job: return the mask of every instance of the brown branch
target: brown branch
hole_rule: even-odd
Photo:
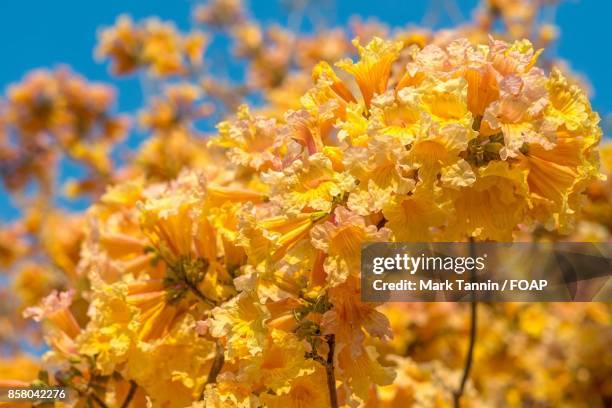
[[[474,299],[471,303],[471,312],[470,335],[470,339],[468,351],[466,357],[464,369],[459,389],[455,392],[454,397],[454,407],[458,408],[460,400],[464,392],[465,387],[471,368],[473,360],[473,353],[475,345],[476,340],[477,324],[477,303]]]
[[[460,404],[460,400],[464,392],[473,361],[473,355],[476,341],[477,331],[477,307],[478,303],[475,298],[475,291],[471,290],[470,315],[470,339],[463,372],[459,388],[454,394],[454,407],[459,408]],[[475,241],[473,237],[470,237],[470,256],[474,258],[476,257],[476,252]],[[470,282],[476,283],[475,268],[470,268]]]
[[[221,370],[224,364],[224,348],[218,340],[216,344],[215,356],[206,383],[207,384],[216,383],[217,377]]]
[[[208,384],[216,383],[218,374],[219,374],[225,362],[224,357],[224,349],[220,342],[216,340],[215,355],[209,374],[202,390],[200,396],[199,400],[203,400],[206,388]]]
[[[101,398],[97,396],[94,392],[88,392],[88,394],[100,407],[101,408],[108,408],[108,407]]]
[[[137,387],[137,383],[132,380],[130,380],[130,388],[126,397],[124,401],[121,406],[121,408],[128,408],[128,407],[132,400],[135,394]]]
[[[330,408],[339,408],[337,393],[334,366],[335,340],[335,334],[329,334],[325,336],[329,348],[328,353],[327,359],[325,363],[326,374],[327,378],[327,384],[329,392],[330,402]]]

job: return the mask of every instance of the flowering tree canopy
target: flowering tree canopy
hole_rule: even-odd
[[[194,16],[202,29],[182,34],[173,25],[153,19],[137,23],[125,16],[100,33],[96,56],[109,61],[114,75],[142,75],[155,89],[133,121],[149,136],[127,160],[117,162],[112,153],[127,133],[131,120],[113,111],[113,88],[89,82],[66,68],[34,72],[8,90],[0,110],[0,174],[7,188],[22,204],[22,218],[0,229],[0,262],[10,276],[16,302],[2,315],[0,340],[9,353],[0,360],[0,384],[69,386],[76,394],[75,406],[126,407],[349,407],[451,406],[463,369],[467,315],[461,304],[374,304],[360,301],[360,248],[364,242],[510,241],[543,239],[610,240],[612,189],[600,170],[599,145],[603,134],[584,88],[574,74],[533,47],[554,40],[553,26],[538,24],[532,1],[485,2],[470,24],[438,33],[416,27],[392,32],[377,24],[353,20],[351,47],[348,30],[336,29],[305,35],[274,26],[263,29],[236,0],[215,0],[197,8]],[[612,399],[609,304],[483,304],[474,368],[461,397],[463,406],[603,406]],[[247,62],[245,80],[236,84],[217,81],[207,67],[204,49],[219,34],[234,41],[233,57]],[[86,174],[63,185],[66,195],[90,199],[88,210],[75,213],[54,205],[58,169],[66,158],[82,164]],[[25,336],[32,343],[44,341],[48,350],[38,362],[20,352]],[[602,150],[603,172],[612,172],[609,146]],[[216,121],[215,131],[203,131],[200,122]],[[492,31],[497,18],[506,25],[503,34]],[[263,103],[249,103],[256,93]]]

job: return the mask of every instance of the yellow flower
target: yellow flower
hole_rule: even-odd
[[[297,54],[298,65],[305,67],[309,67],[313,66],[320,61],[336,61],[349,53],[350,44],[344,31],[338,28],[333,29],[325,29],[317,30],[315,35],[308,37],[298,37]]]
[[[327,215],[323,212],[305,213],[300,213],[296,215],[285,215],[266,218],[258,220],[255,214],[246,209],[243,214],[243,219],[241,223],[238,244],[245,248],[250,262],[254,265],[266,260],[278,261],[297,243],[306,237],[316,221],[320,220]]]
[[[193,316],[186,314],[179,320],[166,337],[153,344],[142,343],[130,353],[125,369],[125,377],[133,380],[142,387],[154,406],[176,408],[188,406],[200,396],[213,362],[215,351],[214,343],[198,336],[194,329],[195,323]]]
[[[582,203],[581,193],[587,186],[598,178],[598,159],[594,149],[601,139],[602,130],[598,127],[599,117],[591,109],[586,99],[579,89],[569,83],[558,71],[554,71],[549,80],[549,94],[550,102],[545,111],[545,116],[554,126],[555,143],[553,147],[543,146],[533,143],[527,145],[521,158],[529,170],[528,181],[535,205],[535,217],[547,223],[552,227],[565,231],[571,226]]]
[[[107,285],[93,274],[93,297],[91,305],[90,321],[79,339],[79,349],[81,353],[90,356],[96,356],[97,367],[105,374],[109,374],[128,359],[137,339],[137,333],[141,326],[140,322],[137,318],[137,309],[128,303],[127,296],[127,288],[125,284]]]
[[[155,248],[156,254],[167,265],[165,283],[171,297],[181,298],[188,290],[207,303],[222,300],[234,293],[230,273],[226,266],[233,267],[237,265],[224,265],[219,262],[220,258],[225,255],[224,248],[233,249],[228,245],[224,246],[208,217],[205,183],[200,175],[186,172],[182,177],[169,184],[166,189],[147,199],[141,206],[141,219],[143,230]],[[214,201],[220,198],[218,194]]]
[[[265,307],[253,295],[246,292],[242,292],[221,306],[213,309],[210,321],[210,332],[213,337],[224,339],[227,359],[233,361],[258,355],[262,353],[266,336],[265,321],[269,318],[269,314]]]
[[[312,374],[319,369],[318,364],[314,360],[304,357],[308,351],[307,344],[299,340],[293,333],[289,333],[279,330],[272,329],[261,356],[261,360],[257,362],[257,370],[253,373],[255,384],[261,383],[261,387],[272,391],[277,394],[282,394],[291,388],[292,383],[296,378]]]
[[[408,164],[408,152],[402,142],[394,137],[386,136],[381,136],[372,139],[366,148],[355,148],[347,150],[344,159],[346,171],[359,183],[350,194],[346,205],[351,209],[361,215],[366,215],[380,211],[393,194],[406,194],[414,189],[416,182],[414,178],[416,173]]]
[[[391,384],[395,375],[394,370],[390,367],[385,367],[378,362],[378,356],[376,350],[371,346],[363,347],[358,353],[348,347],[342,348],[337,352],[337,379],[344,381],[348,405],[364,405],[368,400],[370,396],[370,390],[375,386],[379,386]]]
[[[111,151],[114,145],[122,139],[127,129],[127,121],[125,117],[115,115],[111,112],[115,97],[113,89],[105,85],[89,82],[65,68],[60,68],[54,71],[38,70],[32,72],[20,83],[10,87],[2,112],[3,127],[16,137],[8,144],[9,152],[3,154],[3,177],[10,190],[23,189],[29,180],[35,180],[40,183],[41,193],[45,194],[44,199],[48,199],[54,179],[53,170],[61,157],[68,157],[91,170],[94,174],[79,180],[86,193],[100,190],[112,169]]]
[[[197,179],[197,175],[190,174],[168,186],[168,190],[148,199],[141,205],[142,223],[143,229],[153,244],[158,247],[162,255],[176,259],[191,254],[194,247],[195,230],[202,207],[204,196],[204,187],[201,185],[202,181]],[[217,253],[200,254],[213,258]]]
[[[353,146],[366,146],[369,139],[368,132],[368,127],[369,123],[363,112],[364,110],[362,104],[352,103],[347,105],[345,118],[339,118],[337,125],[339,129],[338,136],[339,141],[347,141]]]
[[[275,395],[267,393],[262,393],[260,399],[264,406],[272,408],[324,408],[329,407],[329,398],[328,394],[325,390],[327,389],[325,372],[321,367],[317,367],[313,374],[299,376],[292,379],[291,384],[285,392]]]
[[[360,118],[365,121],[364,128],[367,128],[369,135],[377,132],[397,138],[398,142],[408,146],[414,139],[419,131],[424,114],[422,110],[422,101],[418,92],[412,88],[404,88],[399,92],[387,91],[386,93],[376,96],[372,101],[369,121],[364,118]]]
[[[359,274],[361,257],[360,252],[362,242],[377,241],[385,241],[389,235],[389,230],[383,228],[379,230],[373,225],[366,225],[365,220],[357,214],[351,212],[343,207],[336,207],[332,220],[315,226],[310,233],[313,246],[327,253],[324,263],[324,269],[328,276],[327,280],[330,285],[335,286],[345,281],[350,276]]]
[[[30,317],[39,322],[41,321],[48,322],[51,330],[47,341],[56,350],[64,354],[69,355],[75,353],[76,349],[74,341],[81,332],[81,328],[75,317],[70,309],[75,292],[72,288],[71,290],[63,292],[59,292],[55,290],[41,301],[40,306],[35,306],[27,308],[23,311],[23,316],[27,318]]]
[[[316,153],[305,159],[296,161],[282,171],[270,171],[264,174],[264,181],[270,186],[272,200],[276,202],[288,212],[295,213],[303,210],[308,211],[321,211],[330,212],[335,198],[339,198],[342,194],[353,189],[354,181],[348,174],[335,172],[331,162],[323,153]]]
[[[166,286],[162,280],[156,279],[155,280],[139,281],[129,283],[126,299],[126,303],[138,309],[140,313],[135,319],[141,323],[138,329],[138,339],[142,341],[153,341],[159,338],[165,337],[173,328],[187,309],[187,305],[184,301],[178,304],[167,302]]]
[[[325,312],[321,320],[322,333],[334,333],[336,341],[340,348],[347,347],[354,356],[358,355],[363,351],[362,347],[367,333],[371,336],[382,340],[390,340],[393,336],[388,318],[376,309],[375,304],[361,302],[360,295],[359,277],[351,276],[346,282],[330,289],[327,296],[333,307]]]
[[[387,42],[375,36],[365,47],[361,46],[357,39],[352,42],[358,49],[360,60],[355,63],[350,60],[343,60],[335,64],[340,68],[353,75],[359,87],[365,103],[368,108],[374,95],[384,93],[387,89],[392,63],[399,57],[399,53],[403,46],[402,42]]]
[[[508,242],[513,240],[513,233],[516,229],[518,224],[526,220],[525,216],[529,205],[527,180],[527,173],[523,166],[512,166],[505,162],[492,162],[478,169],[475,182],[467,187],[463,187],[457,190],[448,190],[448,194],[452,199],[454,208],[453,217],[449,218],[449,224],[446,228],[444,238],[450,240],[460,240],[466,236],[472,236],[482,240],[493,240],[501,242]]]
[[[423,124],[410,149],[407,156],[407,163],[413,167],[418,168],[418,178],[424,185],[428,186],[437,181],[438,176],[461,162],[461,153],[467,150],[469,142],[474,138],[475,134],[470,128],[464,127],[457,124],[450,124],[445,126],[441,126],[433,122],[428,124]],[[471,178],[470,174],[465,176]]]
[[[355,102],[355,99],[351,92],[344,82],[340,79],[327,62],[320,62],[312,69],[312,78],[315,83],[328,85],[334,92],[338,96],[348,102]]]
[[[309,239],[307,230],[302,238],[289,248],[283,256],[277,259],[272,259],[267,263],[260,265],[256,268],[258,275],[257,289],[260,299],[278,300],[287,298],[298,297],[309,287],[320,285],[325,281],[325,275],[321,259],[322,255],[320,251],[313,247]]]
[[[430,114],[434,121],[443,124],[458,124],[464,126],[469,126],[472,122],[472,115],[468,108],[468,84],[466,80],[462,78],[455,78],[444,81],[435,80],[432,84],[426,83],[421,84],[420,94],[420,98],[423,104],[421,109]],[[406,92],[411,88],[404,88],[401,92]]]
[[[533,68],[539,56],[543,51],[542,49],[535,51],[530,41],[526,39],[524,39],[510,43],[498,40],[490,40],[489,49],[492,51],[488,59],[492,62],[494,68],[503,75],[507,76],[515,74],[526,74]]]
[[[124,207],[134,207],[137,201],[141,199],[144,186],[144,182],[143,178],[137,178],[132,180],[128,180],[124,182],[113,185],[107,187],[105,192],[100,199],[100,202],[114,209],[121,209]]]
[[[269,168],[275,168],[279,166],[278,144],[276,134],[276,120],[263,117],[251,115],[247,106],[243,105],[238,109],[236,121],[225,121],[218,124],[219,135],[209,142],[209,146],[219,146],[228,150],[227,155],[234,164],[250,167],[256,170],[265,170]]]
[[[467,94],[467,100],[468,108],[474,116],[482,116],[489,105],[499,98],[499,85],[494,70],[488,65],[481,68],[469,68],[465,70],[464,75],[468,85]]]
[[[448,203],[441,202],[439,198],[441,193],[438,189],[431,191],[425,187],[418,187],[413,194],[407,195],[396,195],[383,206],[383,213],[387,222],[385,226],[391,230],[395,241],[400,242],[427,242],[435,239],[438,235],[439,229],[445,226],[451,217],[451,213]]]

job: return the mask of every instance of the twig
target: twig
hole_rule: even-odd
[[[88,394],[100,407],[101,408],[108,408],[108,407],[100,397],[93,392],[88,392]]]
[[[454,394],[454,407],[459,408],[460,404],[460,400],[463,394],[471,368],[473,360],[473,354],[476,340],[477,330],[477,307],[478,303],[475,298],[475,291],[471,290],[471,296],[470,333],[470,340],[465,362],[464,369],[459,388]],[[476,256],[476,250],[474,238],[470,237],[470,256],[474,259]],[[475,268],[470,268],[470,280],[473,284],[476,281]]]
[[[454,407],[458,408],[459,406],[460,399],[463,394],[467,380],[468,379],[473,359],[473,353],[476,339],[477,323],[477,303],[474,299],[471,303],[471,315],[470,336],[470,340],[463,373],[459,389],[455,392],[454,399]]]
[[[135,394],[137,387],[137,383],[132,380],[130,380],[130,388],[126,397],[124,401],[121,406],[121,408],[127,408],[132,400]]]
[[[338,401],[334,369],[335,338],[335,334],[330,334],[325,336],[329,349],[327,358],[325,366],[327,379],[327,383],[329,392],[330,400],[330,408],[338,408]]]
[[[224,349],[220,342],[217,340],[216,345],[215,355],[211,369],[207,378],[206,384],[215,383],[218,375],[220,372],[224,364]]]
[[[206,385],[216,383],[218,374],[219,374],[225,362],[224,357],[224,349],[220,342],[217,339],[216,344],[215,355],[209,374],[202,390],[200,396],[199,400],[203,400],[205,395]]]

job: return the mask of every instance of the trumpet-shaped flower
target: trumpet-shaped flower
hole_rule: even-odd
[[[377,241],[385,241],[389,236],[389,230],[383,228],[379,230],[375,225],[367,225],[363,217],[351,212],[343,207],[337,207],[331,221],[327,221],[314,227],[310,233],[313,245],[328,254],[324,262],[324,269],[328,276],[328,284],[335,286],[347,280],[349,276],[353,276],[359,272],[361,259],[360,252],[362,242]]]

